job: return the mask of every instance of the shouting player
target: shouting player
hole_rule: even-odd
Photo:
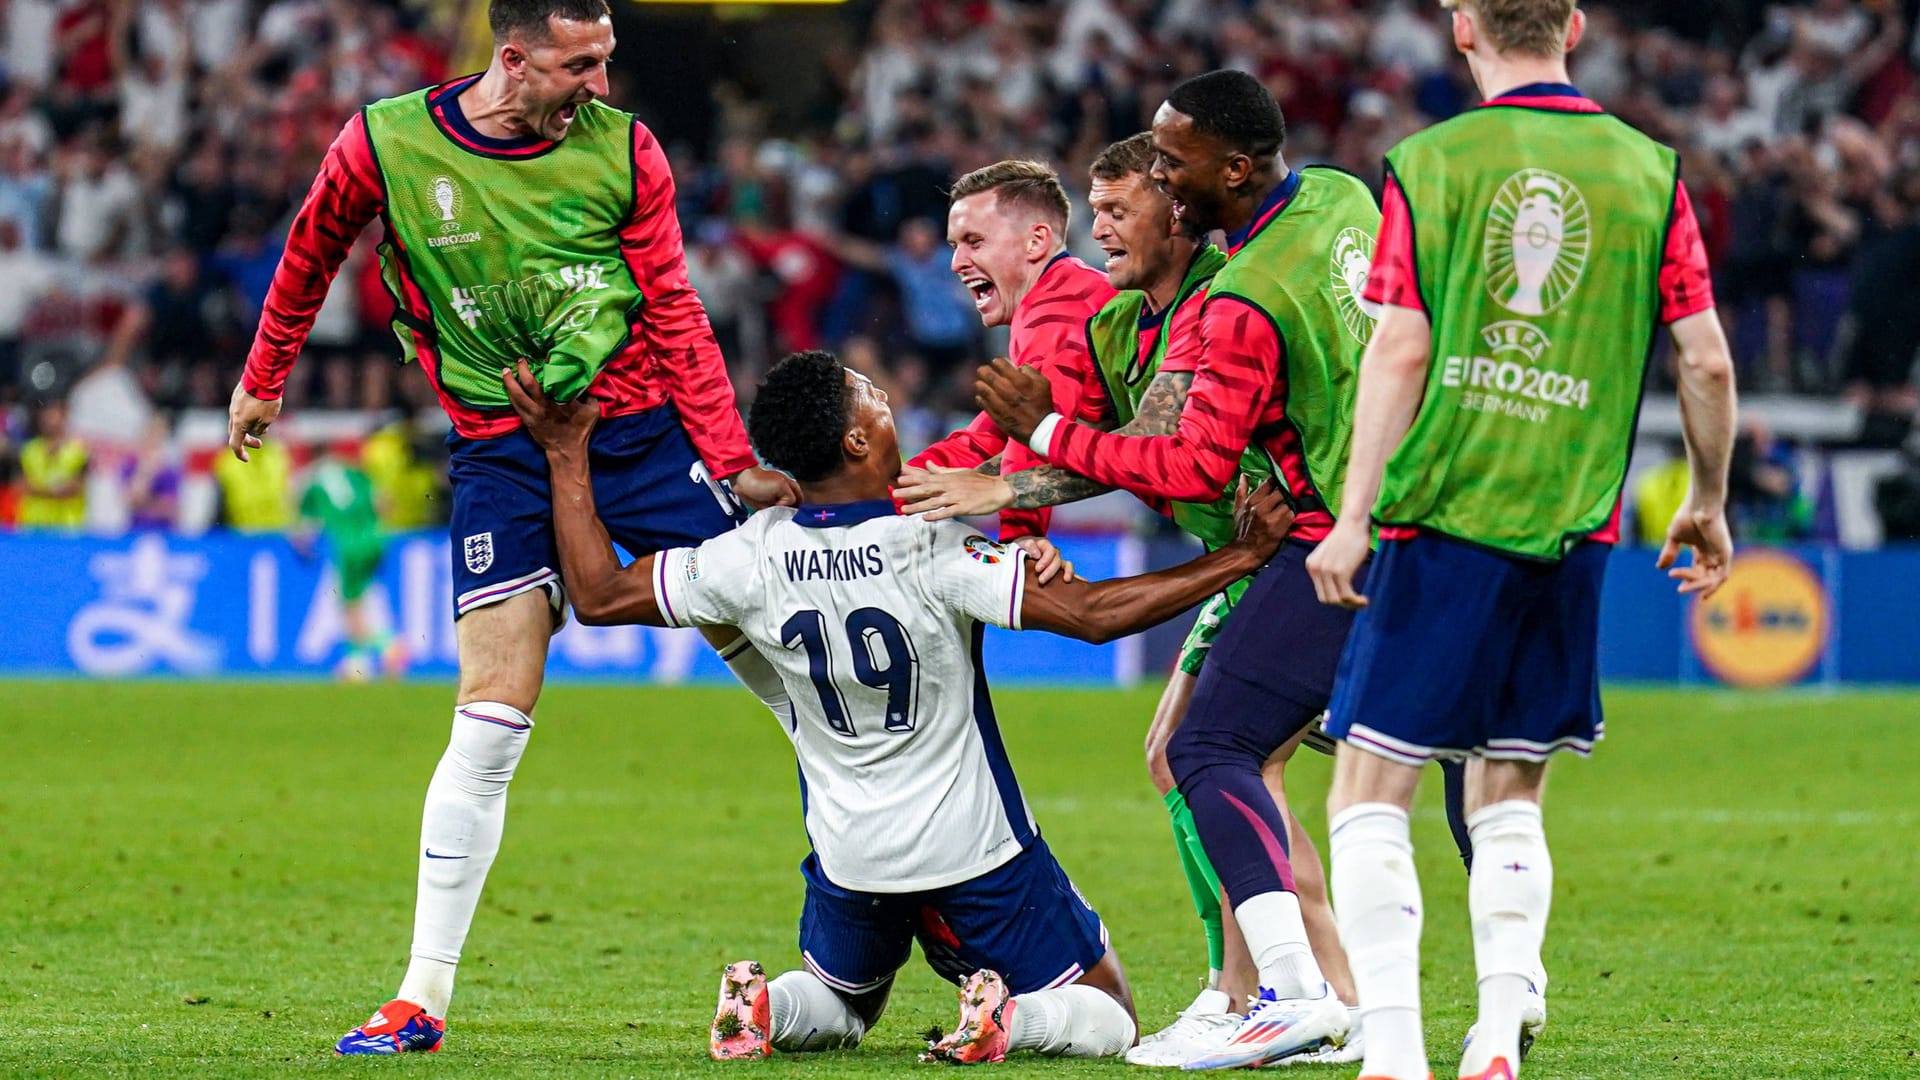
[[[1429,1075],[1420,1015],[1419,938],[1424,917],[1406,816],[1423,764],[1437,757],[1478,757],[1467,792],[1473,858],[1468,899],[1478,981],[1478,1019],[1457,1075],[1475,1080],[1512,1080],[1518,1074],[1551,898],[1552,867],[1539,806],[1548,758],[1558,750],[1587,754],[1602,732],[1596,648],[1602,576],[1619,521],[1619,504],[1647,361],[1659,325],[1669,326],[1676,348],[1691,492],[1672,522],[1658,565],[1671,568],[1681,546],[1693,550],[1692,565],[1671,570],[1683,594],[1710,595],[1724,580],[1732,553],[1724,506],[1735,406],[1731,362],[1715,309],[1701,238],[1674,152],[1608,115],[1569,85],[1565,58],[1585,26],[1574,0],[1459,0],[1451,30],[1486,104],[1408,138],[1389,152],[1385,217],[1366,295],[1387,306],[1364,359],[1341,517],[1308,564],[1326,602],[1362,610],[1343,657],[1329,731],[1342,739],[1329,803],[1332,871],[1341,931],[1352,957],[1366,1032],[1366,1080],[1425,1080]],[[1358,571],[1368,557],[1370,518],[1380,524],[1381,551],[1363,589]]]
[[[340,1054],[438,1050],[460,953],[503,830],[507,790],[532,729],[550,635],[565,617],[542,458],[511,409],[497,373],[517,356],[538,356],[541,385],[562,400],[591,393],[609,404],[593,446],[610,529],[633,552],[696,543],[734,527],[739,497],[758,507],[794,499],[790,480],[755,466],[720,353],[687,273],[666,156],[654,136],[630,115],[602,104],[614,39],[605,0],[493,0],[488,11],[496,47],[486,72],[367,106],[338,135],[292,227],[230,415],[230,447],[243,462],[278,414],[283,386],[335,275],[357,234],[377,217],[386,227],[380,250],[402,349],[427,374],[451,420],[451,527],[459,685],[450,743],[429,785],[423,815],[412,959],[396,998],[337,1044]],[[784,693],[772,669],[737,634],[716,629],[708,637],[770,708],[785,710]]]
[[[1093,214],[1092,235],[1107,253],[1108,281],[1122,292],[1089,321],[1084,334],[1122,435],[1162,435],[1174,432],[1192,371],[1162,368],[1168,355],[1192,357],[1209,282],[1226,261],[1225,253],[1199,239],[1174,215],[1172,200],[1152,182],[1153,136],[1144,132],[1109,146],[1092,164],[1089,201]],[[1238,1025],[1236,1006],[1257,991],[1257,977],[1228,909],[1223,912],[1218,881],[1165,759],[1166,740],[1180,723],[1211,645],[1248,582],[1244,580],[1208,600],[1187,640],[1150,726],[1146,745],[1148,773],[1166,802],[1181,862],[1209,944],[1209,984],[1172,1025],[1143,1039],[1126,1057],[1136,1065],[1177,1066],[1220,1047]],[[939,519],[1071,501],[1111,490],[1106,486],[1049,465],[999,477],[971,471],[905,472],[896,493],[907,510]],[[1308,834],[1286,813],[1293,866],[1308,930],[1323,969],[1344,998],[1352,997],[1317,855]],[[1149,500],[1211,549],[1232,536],[1232,498],[1207,503]],[[1237,473],[1256,485],[1273,476],[1268,457],[1251,448],[1243,456]],[[1269,764],[1276,802],[1285,810],[1279,779],[1284,760]]]
[[[508,374],[508,391],[550,463],[560,557],[576,610],[588,622],[738,626],[773,662],[790,691],[783,725],[798,757],[806,831],[814,849],[800,867],[806,886],[799,941],[805,966],[768,982],[759,964],[744,960],[727,967],[709,1051],[718,1060],[855,1045],[876,1022],[916,936],[935,971],[962,984],[960,1023],[926,1057],[958,1063],[997,1061],[1014,1051],[1109,1057],[1133,1044],[1135,1029],[1130,992],[1101,922],[1050,853],[1024,803],[999,735],[981,658],[984,625],[1042,629],[1090,641],[1107,641],[1166,619],[1256,568],[1274,550],[1292,517],[1275,488],[1243,489],[1234,538],[1218,550],[1173,570],[1097,583],[1059,579],[1044,585],[1019,548],[998,545],[961,524],[897,515],[889,490],[902,465],[887,397],[825,352],[790,355],[770,371],[751,408],[750,429],[759,454],[800,481],[799,509],[765,512],[726,536],[622,565],[596,512],[587,441],[598,413],[594,402],[552,403],[526,366]]]
[[[1002,429],[1070,472],[1149,496],[1208,502],[1219,497],[1251,445],[1268,456],[1298,516],[1294,534],[1250,585],[1209,654],[1183,722],[1170,737],[1166,757],[1259,970],[1260,998],[1223,1049],[1186,1063],[1197,1068],[1256,1066],[1317,1046],[1344,1043],[1350,1024],[1347,1009],[1328,985],[1312,952],[1285,847],[1286,820],[1262,781],[1262,765],[1275,750],[1297,742],[1325,707],[1351,615],[1316,603],[1304,559],[1334,524],[1330,506],[1339,496],[1359,354],[1374,323],[1355,295],[1380,217],[1371,195],[1357,178],[1330,168],[1289,169],[1280,154],[1285,128],[1278,105],[1260,82],[1241,72],[1215,71],[1179,84],[1155,115],[1153,178],[1172,195],[1183,220],[1198,231],[1227,230],[1229,261],[1214,277],[1201,318],[1197,355],[1179,365],[1168,355],[1160,370],[1193,372],[1175,433],[1145,437],[1103,432],[1047,412],[1044,385],[1001,363],[981,374],[980,400]]]
[[[1079,328],[1115,294],[1104,274],[1065,251],[1071,205],[1053,169],[1039,162],[1009,159],[963,175],[951,189],[948,229],[952,269],[972,295],[984,326],[1009,326],[1011,363],[1031,367],[1048,378],[1053,407],[1062,414],[1090,420],[1098,418],[1104,400]],[[909,463],[916,468],[973,468],[984,465],[995,472],[1012,473],[1037,463],[1028,447],[1011,443],[983,412],[971,424],[921,452]],[[1002,511],[1001,540],[1011,541],[1045,536],[1051,510],[1037,507]]]

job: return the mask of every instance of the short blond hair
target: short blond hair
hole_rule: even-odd
[[[1060,232],[1065,232],[1070,216],[1070,203],[1056,172],[1045,163],[1029,160],[1005,160],[969,172],[957,180],[948,194],[953,201],[988,192],[996,193],[996,204],[1018,205],[1044,217]]]
[[[1567,36],[1577,0],[1441,0],[1442,6],[1449,9],[1467,8],[1477,16],[1477,25],[1496,52],[1552,58],[1565,53]]]

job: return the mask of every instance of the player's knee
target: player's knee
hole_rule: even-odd
[[[519,709],[498,701],[474,701],[457,708],[445,761],[453,767],[465,786],[476,788],[475,794],[490,794],[493,788],[503,789],[512,776],[522,755],[533,724],[532,718]]]
[[[1145,760],[1149,777],[1158,792],[1164,797],[1175,788],[1175,780],[1167,759],[1167,747],[1164,741],[1150,738],[1146,748]]]
[[[1541,801],[1546,773],[1546,762],[1491,760],[1477,760],[1470,763],[1465,774],[1464,810],[1469,817],[1486,807],[1509,801],[1521,801],[1537,804]]]
[[[1201,770],[1211,767],[1243,763],[1257,767],[1259,758],[1249,759],[1247,752],[1237,744],[1231,733],[1215,730],[1191,719],[1174,730],[1166,743],[1164,756],[1171,778],[1183,787]]]

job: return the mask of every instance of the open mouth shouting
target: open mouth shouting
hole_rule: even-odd
[[[991,280],[983,275],[967,275],[962,277],[962,283],[971,293],[976,310],[985,315],[997,297],[997,289]]]

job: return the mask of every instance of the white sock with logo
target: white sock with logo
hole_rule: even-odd
[[[1469,890],[1469,907],[1474,940],[1479,993],[1479,1011],[1475,1037],[1462,1063],[1463,1076],[1484,1071],[1497,1056],[1518,1067],[1518,1034],[1529,983],[1541,969],[1540,952],[1550,908],[1553,872],[1539,805],[1525,800],[1508,800],[1483,807],[1466,819],[1475,855]]]
[[[785,1052],[814,1051],[858,1046],[866,1031],[866,1024],[844,997],[808,970],[793,970],[780,975],[768,983],[771,1024],[770,1040],[775,1049]]]
[[[397,996],[424,1007],[429,1015],[444,1019],[451,997],[455,970],[488,872],[499,848],[505,819],[507,788],[526,746],[533,720],[505,703],[482,701],[464,704],[455,710],[450,742],[429,784],[423,815],[412,961]]]
[[[1012,999],[1012,1014],[1008,1021],[1008,1052],[1031,1050],[1046,1056],[1107,1057],[1121,1054],[1134,1044],[1137,1033],[1134,1020],[1115,999],[1096,987],[1080,984],[1071,985],[1019,995]]]
[[[1258,969],[1260,987],[1273,991],[1279,999],[1317,999],[1328,993],[1327,984],[1312,952],[1297,895],[1280,891],[1255,895],[1235,905],[1234,915]]]
[[[1330,820],[1330,879],[1340,937],[1347,953],[1358,996],[1366,1058],[1360,1074],[1385,1080],[1426,1080],[1429,1072],[1421,1023],[1419,947],[1424,918],[1421,892],[1414,866],[1407,811],[1386,803],[1359,803],[1340,812]]]
[[[737,679],[743,684],[784,724],[789,720],[790,699],[779,673],[743,633],[723,644],[715,644],[716,651]]]

